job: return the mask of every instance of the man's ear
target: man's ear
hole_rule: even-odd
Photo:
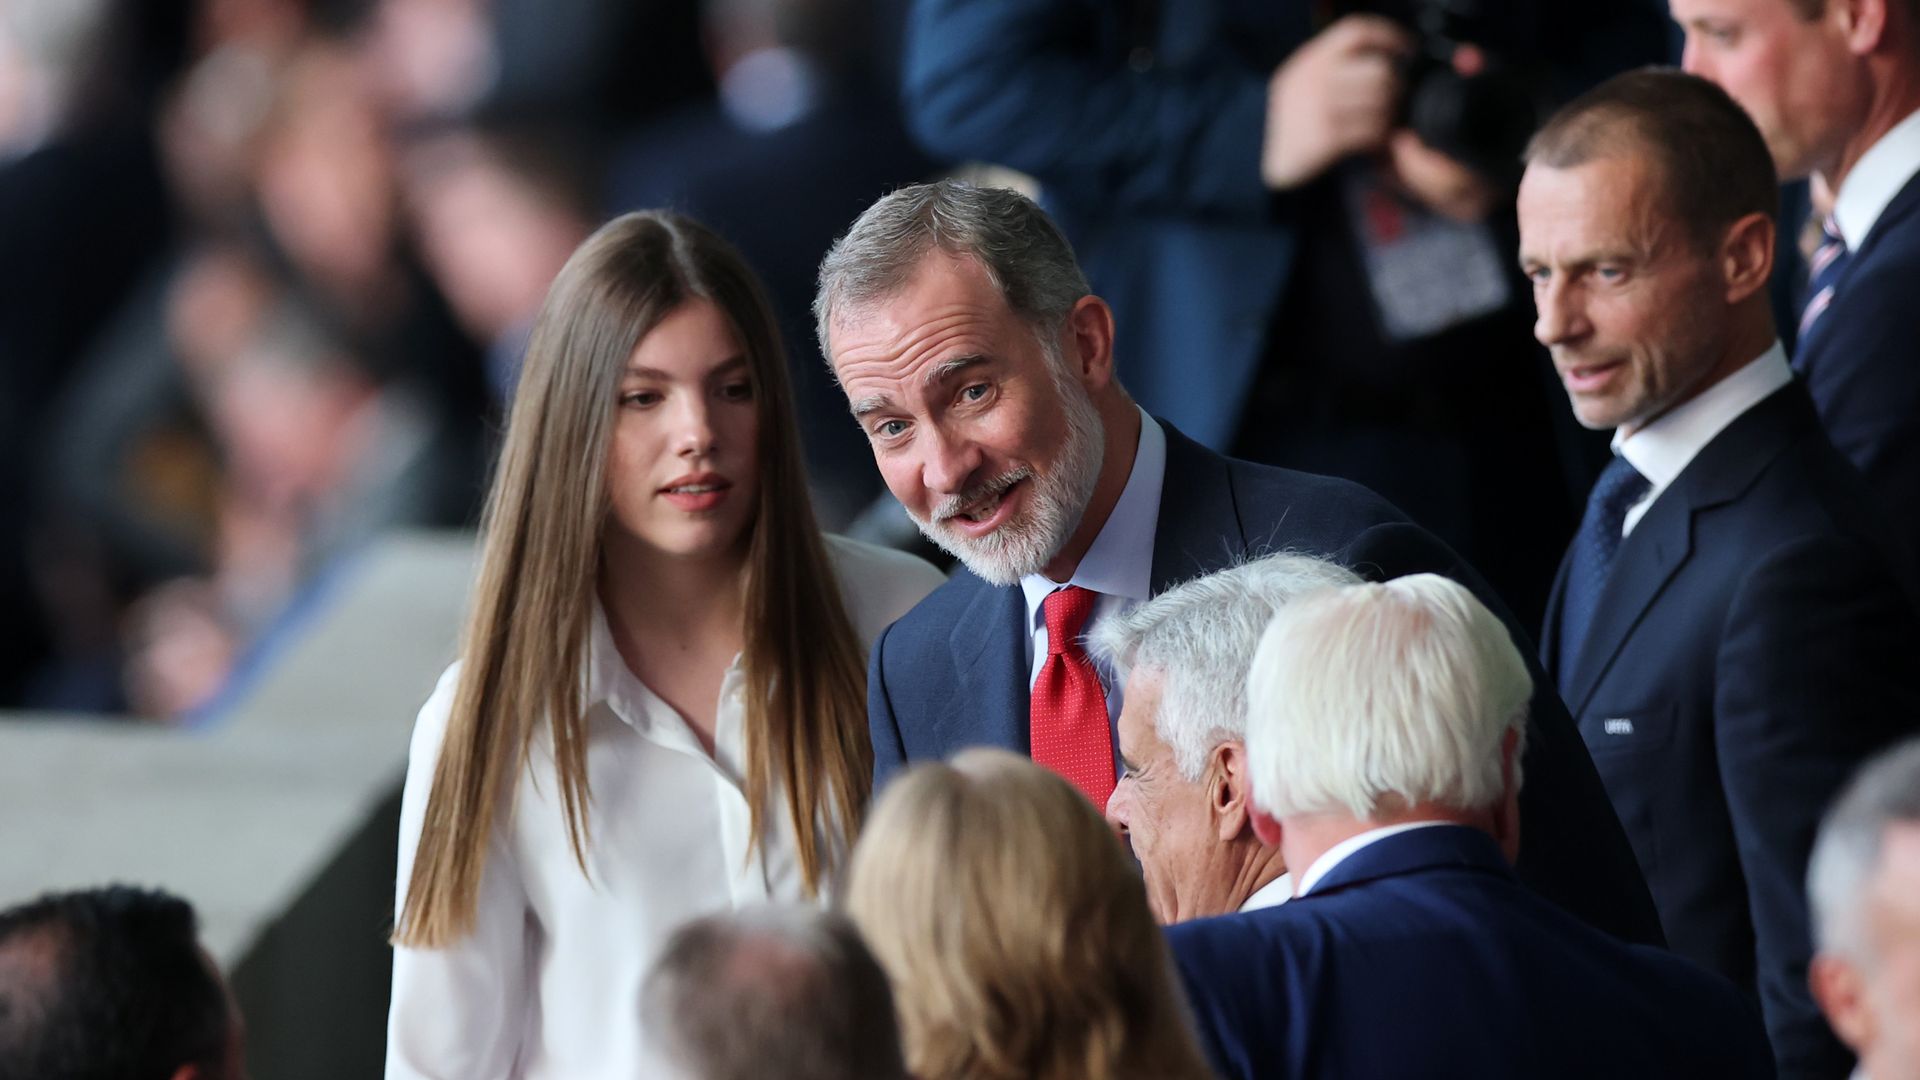
[[[1251,824],[1255,834],[1262,844],[1276,849],[1281,847],[1284,833],[1281,821],[1249,802],[1249,815]]]
[[[1077,301],[1067,316],[1064,334],[1068,360],[1089,391],[1103,389],[1113,378],[1114,319],[1110,308],[1100,297],[1090,294]]]
[[[1872,1043],[1875,1033],[1873,1013],[1866,1003],[1864,980],[1854,963],[1833,953],[1821,952],[1812,957],[1808,970],[1808,983],[1813,996],[1836,1034],[1857,1052]]]
[[[1218,744],[1211,753],[1204,779],[1209,810],[1215,822],[1217,838],[1222,842],[1232,842],[1240,838],[1250,826],[1249,816],[1251,805],[1244,744],[1238,740],[1229,739]]]
[[[1833,19],[1844,36],[1849,51],[1856,56],[1867,56],[1877,51],[1886,43],[1890,4],[1896,0],[1827,0],[1826,18]]]
[[[1739,304],[1767,287],[1773,270],[1776,229],[1773,221],[1765,214],[1753,213],[1739,219],[1730,226],[1721,245],[1720,263],[1727,290],[1726,296],[1728,304]]]

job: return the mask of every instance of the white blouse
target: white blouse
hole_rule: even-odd
[[[588,656],[586,765],[590,788],[588,877],[582,875],[568,843],[547,726],[539,725],[510,819],[497,822],[479,892],[474,933],[447,949],[395,948],[386,1071],[389,1080],[532,1078],[632,1080],[669,1074],[643,1043],[639,1002],[640,983],[668,934],[687,920],[719,910],[803,897],[792,823],[781,796],[771,804],[762,845],[749,856],[749,810],[744,787],[742,670],[738,657],[723,677],[713,756],[707,755],[684,719],[631,673],[614,646],[603,614],[596,604]],[[828,550],[863,652],[879,633],[943,580],[938,570],[912,556],[829,535]],[[456,681],[457,663],[445,672],[417,718],[401,809],[396,912],[404,900]]]

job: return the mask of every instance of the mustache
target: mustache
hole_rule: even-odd
[[[1015,484],[1032,476],[1033,472],[1029,466],[1019,466],[999,476],[989,479],[958,494],[947,497],[933,508],[930,517],[935,522],[942,522],[958,515],[964,511],[998,497]]]

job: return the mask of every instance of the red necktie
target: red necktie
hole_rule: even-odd
[[[1115,785],[1108,710],[1101,681],[1079,637],[1092,610],[1097,594],[1075,585],[1050,593],[1042,603],[1048,634],[1048,654],[1032,688],[1030,715],[1031,759],[1067,779],[1103,811]]]

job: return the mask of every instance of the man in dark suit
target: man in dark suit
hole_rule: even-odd
[[[1602,475],[1555,585],[1542,653],[1573,711],[1647,876],[1671,946],[1758,995],[1784,1075],[1844,1076],[1847,1059],[1807,993],[1808,921],[1801,885],[1819,812],[1861,759],[1912,728],[1920,709],[1920,633],[1895,540],[1872,510],[1858,476],[1827,439],[1776,338],[1766,291],[1774,250],[1775,177],[1758,129],[1722,90],[1694,76],[1648,70],[1614,79],[1562,110],[1534,139],[1520,196],[1521,260],[1534,282],[1538,336],[1549,348],[1581,424],[1614,431],[1615,460]]]
[[[1345,585],[1295,600],[1279,610],[1263,635],[1249,670],[1247,752],[1254,829],[1296,870],[1295,899],[1279,906],[1171,926],[1169,940],[1215,1070],[1225,1077],[1770,1077],[1771,1061],[1758,1015],[1729,983],[1666,951],[1612,940],[1521,887],[1510,868],[1531,675],[1500,620],[1458,582],[1426,573],[1379,584]]]
[[[1064,238],[1038,206],[1017,193],[948,182],[903,188],[871,206],[825,258],[816,310],[820,338],[890,489],[929,537],[960,558],[965,567],[883,635],[874,650],[868,688],[877,785],[910,760],[937,759],[979,743],[1020,750],[1068,777],[1102,807],[1116,782],[1113,728],[1122,689],[1093,665],[1080,639],[1102,620],[1188,577],[1280,548],[1325,555],[1371,578],[1434,570],[1464,580],[1498,606],[1469,566],[1374,494],[1351,483],[1221,458],[1141,412],[1113,376],[1113,313],[1089,289]],[[1542,676],[1529,767],[1541,781],[1524,809],[1531,843],[1521,876],[1561,905],[1631,940],[1658,940],[1658,928],[1618,826],[1564,709]]]
[[[1906,0],[1671,0],[1672,17],[1685,29],[1684,67],[1723,86],[1755,118],[1783,180],[1814,177],[1832,198],[1821,245],[1812,258],[1793,362],[1834,445],[1858,468],[1910,557],[1920,556],[1920,304],[1914,303],[1914,282],[1920,279],[1920,2]]]

